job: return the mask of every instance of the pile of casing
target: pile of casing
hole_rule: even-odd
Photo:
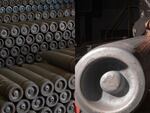
[[[74,69],[73,67],[75,63],[74,60],[74,50],[68,49],[62,49],[64,50],[56,51],[50,51],[42,53],[41,57],[42,56],[44,60],[40,63],[28,64],[24,64],[21,66],[13,66],[9,68],[1,68],[0,71],[0,113],[74,113],[74,94],[75,84]]]
[[[22,65],[20,64],[27,63],[32,63],[35,61],[40,61],[38,52],[49,50],[60,49],[74,46],[75,44],[75,23],[74,16],[75,18],[74,1],[72,0],[2,0],[0,4],[0,59],[0,67],[9,67],[15,64]]]

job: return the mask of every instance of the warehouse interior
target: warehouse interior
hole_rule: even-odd
[[[73,0],[1,0],[0,3],[0,113],[75,113],[74,99],[75,83],[74,69],[75,63],[75,1]]]
[[[76,84],[75,82],[76,90],[76,100],[77,106],[81,109],[80,112],[85,113],[149,113],[150,111],[149,104],[150,100],[149,83],[150,78],[149,77],[150,72],[149,71],[150,45],[149,41],[150,33],[149,34],[150,28],[150,0],[76,0],[76,41],[77,45],[76,50],[76,60],[77,62],[75,70]],[[117,89],[116,84],[121,84],[121,88]],[[145,73],[140,75],[140,69]],[[145,78],[136,79],[136,77],[140,77],[142,76]],[[133,59],[127,55],[133,56]],[[135,69],[134,67],[134,63],[136,64]],[[130,63],[134,61],[133,65]],[[132,86],[134,84],[138,87]],[[139,64],[140,68],[138,68],[137,68]],[[135,91],[133,93],[129,91]]]

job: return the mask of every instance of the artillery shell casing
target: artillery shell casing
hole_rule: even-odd
[[[10,32],[8,28],[4,26],[0,26],[0,36],[5,39],[5,38],[9,37],[10,33]]]
[[[19,65],[23,65],[21,64],[25,63],[25,57],[23,55],[19,55],[16,59],[16,64]]]
[[[35,38],[37,39],[35,39],[37,43],[43,43],[45,36],[44,38],[44,34],[40,33],[38,33]]]
[[[23,46],[25,43],[25,37],[21,35],[19,35],[15,40],[16,45],[19,46]]]
[[[10,54],[9,49],[4,47],[4,48],[1,49],[0,54],[1,58],[7,58],[9,55]]]
[[[49,47],[47,42],[43,42],[40,46],[40,51],[47,51]]]
[[[5,66],[5,62],[1,57],[0,59],[0,68],[3,68]]]
[[[52,82],[53,82],[55,87],[55,91],[59,93],[65,90],[67,86],[67,83],[65,79],[59,75],[55,73],[53,73],[49,71],[45,70],[45,69],[35,65],[32,65],[24,64],[23,67],[28,69],[38,74],[39,74],[44,77],[48,79]]]
[[[63,39],[67,40],[71,39],[72,35],[72,32],[68,30],[65,30],[63,33]]]
[[[59,52],[69,55],[75,57],[75,51],[71,51],[66,49],[60,49]]]
[[[36,13],[35,11],[35,19],[37,20],[41,20],[42,18],[42,13],[37,11]]]
[[[40,96],[38,96],[38,97],[33,100],[32,99],[31,105],[32,109],[36,111],[37,111],[41,110],[44,106],[45,105],[45,101],[44,97]]]
[[[0,39],[0,49],[4,47],[4,40],[2,39]]]
[[[53,113],[51,109],[48,107],[43,107],[45,108],[41,108],[43,109],[38,112],[39,113]]]
[[[11,18],[12,22],[19,22],[20,18],[18,14],[12,14]]]
[[[69,48],[75,47],[76,43],[74,39],[69,39],[67,43],[67,44]]]
[[[27,55],[30,51],[30,47],[29,46],[25,44],[25,46],[24,44],[21,48],[21,52],[23,55]]]
[[[2,99],[0,99],[0,112],[3,113],[15,113],[15,105],[13,103],[6,101]]]
[[[45,36],[46,43],[47,42],[51,42],[54,38],[54,36],[52,32],[47,32]]]
[[[49,11],[44,11],[42,14],[43,19],[45,19],[46,20],[50,18],[50,16]]]
[[[41,76],[40,75],[33,72],[25,68],[20,67],[16,66],[12,67],[11,70],[15,71],[17,73],[18,73],[23,76],[27,78],[32,81],[33,81],[38,85],[40,89],[40,93],[44,96],[47,96],[51,94],[54,90],[54,84],[47,79]]]
[[[43,56],[41,57],[49,62],[49,63],[62,68],[67,70],[71,72],[74,72],[75,62],[75,61],[74,57],[64,54],[57,52],[51,51],[47,51],[49,52],[42,52],[41,56]]]
[[[33,43],[31,46],[31,49],[30,49],[32,53],[37,53],[38,52],[40,48],[38,44],[37,43]]]
[[[65,40],[60,40],[58,43],[59,49],[63,49],[66,48],[67,44]]]
[[[28,53],[26,57],[25,60],[26,58],[26,63],[31,64],[35,61],[35,59],[34,54],[30,53],[29,54]]]
[[[49,48],[50,50],[54,50],[58,48],[58,43],[55,41],[51,41],[49,44]]]
[[[55,31],[54,38],[57,42],[58,41],[62,40],[63,34],[61,31],[57,31],[56,33]]]
[[[15,45],[15,41],[14,38],[10,37],[9,36],[6,40],[5,38],[5,45],[7,48],[11,48]]]
[[[29,35],[28,34],[26,38],[26,42],[28,45],[32,45],[35,41],[35,39],[34,35],[30,34]]]
[[[75,28],[75,21],[73,20],[69,20],[67,23],[67,28],[70,30],[74,30]]]
[[[57,93],[51,93],[46,99],[46,104],[48,107],[52,107],[56,106],[59,100],[59,97]]]
[[[10,52],[13,57],[17,57],[20,53],[20,48],[16,46],[14,46],[11,50]]]
[[[67,28],[67,22],[65,21],[60,21],[59,24],[59,28],[61,31],[65,31]]]
[[[37,62],[41,62],[42,60],[42,59],[41,55],[37,53],[35,56],[35,61]]]
[[[40,31],[43,33],[47,33],[49,30],[49,24],[45,22],[44,22],[42,23],[41,23],[40,27]]]
[[[27,20],[27,14],[23,13],[21,13],[19,19],[20,17],[20,21],[24,21],[23,22]]]
[[[70,102],[66,104],[67,108],[66,106],[67,110],[67,113],[75,113],[75,104],[74,100],[71,100]]]
[[[71,99],[71,95],[72,97],[71,93],[72,94],[70,90],[66,90],[61,93],[59,99],[60,97],[60,102],[63,103],[68,103]]]
[[[52,19],[56,18],[57,14],[58,13],[54,10],[51,10],[50,12],[50,16]]]
[[[7,69],[3,68],[5,69],[0,69],[0,73],[4,75],[6,77],[18,84],[23,88],[24,92],[26,98],[30,100],[36,98],[39,92],[39,89],[37,85],[31,81],[17,73],[9,69]]]
[[[52,32],[56,32],[58,29],[58,23],[56,22],[51,22],[50,25],[50,31]]]
[[[6,67],[10,67],[14,65],[15,65],[15,59],[12,57],[7,57],[5,63]]]
[[[57,112],[66,113],[66,108],[63,104],[59,103],[53,108],[53,113],[59,113]]]
[[[23,99],[17,103],[16,109],[17,113],[27,113],[30,109],[30,104],[29,100],[25,99]]]
[[[21,87],[19,85],[7,78],[2,75],[0,75],[0,87],[1,91],[0,89],[0,95],[4,97],[6,99],[11,101],[12,102],[18,102],[23,96],[23,91]]]

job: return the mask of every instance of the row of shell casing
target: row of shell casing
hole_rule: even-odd
[[[1,67],[5,67],[3,66],[9,67],[15,64],[21,65],[22,64],[26,62],[27,63],[32,63],[35,61],[40,61],[39,52],[50,50],[66,48],[75,46],[75,22],[73,18],[67,18],[65,19],[57,20],[45,21],[41,22],[37,21],[34,21],[34,23],[30,22],[11,24],[1,24],[0,29],[0,37],[1,35],[0,44],[0,61]]]
[[[13,66],[9,68],[1,68],[0,71],[0,112],[3,113],[46,113],[44,112],[51,113],[70,113],[74,112],[74,99],[75,81],[74,70],[72,70],[75,63],[74,62],[74,56],[75,54],[74,49],[63,49],[61,50],[43,52],[41,55],[43,59],[43,62],[39,63],[29,64],[24,64],[21,66]],[[55,55],[56,61],[56,62],[52,61]],[[70,68],[67,67],[69,66]]]

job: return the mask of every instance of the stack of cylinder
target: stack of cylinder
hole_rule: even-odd
[[[75,17],[74,0],[2,0],[0,4],[0,67],[10,67],[16,64],[19,65],[23,65],[21,64],[26,63],[30,64],[40,60],[39,56],[39,52],[50,50],[67,48],[75,46]]]
[[[42,62],[38,63],[30,64],[24,64],[21,66],[13,66],[9,68],[1,68],[0,71],[0,113],[74,113],[74,95],[75,85],[74,66],[75,62],[74,57],[75,54],[74,49],[62,49],[60,50],[43,52],[41,55],[43,59]]]

